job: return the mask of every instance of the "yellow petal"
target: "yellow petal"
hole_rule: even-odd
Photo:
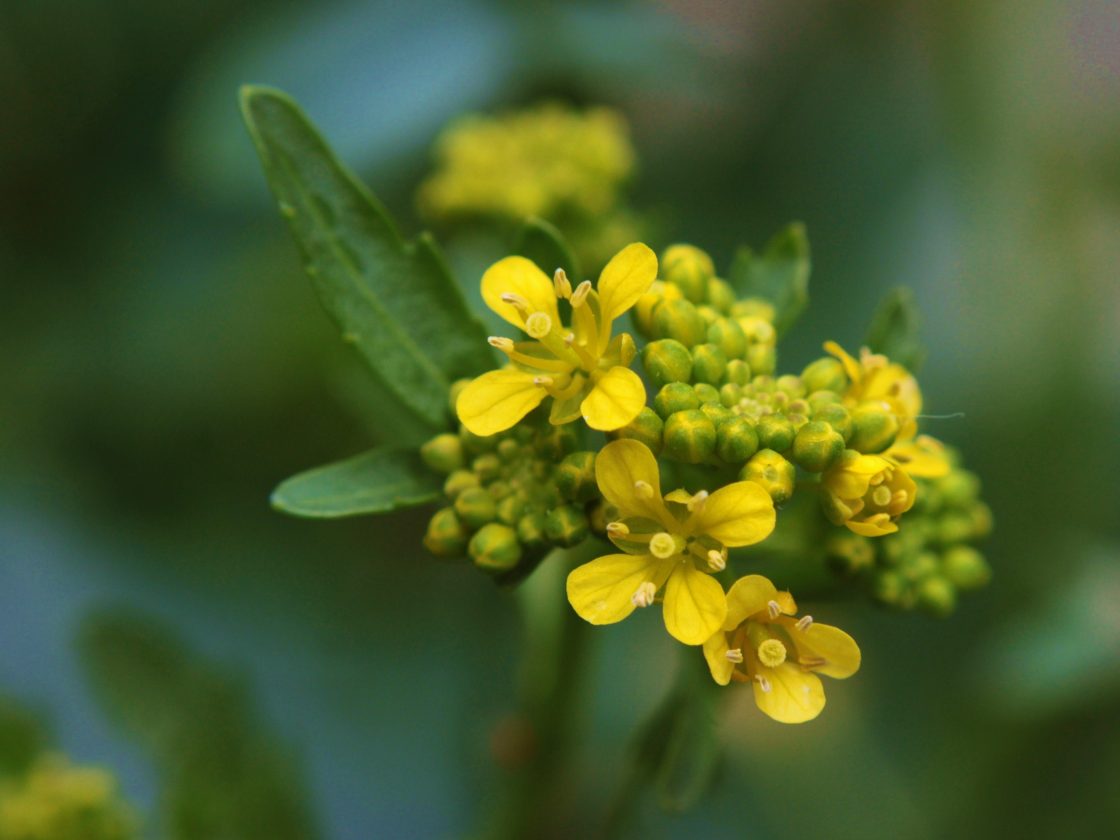
[[[658,464],[651,451],[643,444],[635,440],[623,439],[608,443],[595,459],[595,469],[597,484],[605,499],[618,510],[622,516],[639,516],[658,521],[669,527],[673,524],[661,498]],[[644,482],[653,492],[644,498],[636,489],[637,482]]]
[[[510,428],[539,404],[547,394],[546,389],[533,383],[534,375],[515,369],[503,369],[486,373],[472,381],[460,394],[456,403],[456,410],[460,420],[469,431],[480,436],[489,436]]]
[[[844,368],[847,375],[853,385],[859,384],[861,378],[862,368],[858,361],[848,354],[840,345],[833,341],[826,341],[822,347],[825,351],[839,360]]]
[[[789,615],[796,613],[796,604],[789,592],[779,592],[770,580],[760,575],[749,575],[738,579],[727,592],[728,609],[723,628],[727,630],[733,630],[749,617],[757,613],[767,610],[770,601],[776,601],[782,613]]]
[[[599,625],[619,622],[636,608],[632,598],[643,583],[652,582],[657,590],[662,586],[672,567],[672,561],[659,560],[650,555],[611,554],[601,557],[577,567],[568,575],[566,588],[568,600],[577,614],[590,623]]]
[[[666,494],[664,498],[666,502],[674,502],[680,504],[686,505],[692,501],[694,495],[683,488],[679,488]]]
[[[703,652],[714,681],[721,685],[728,685],[731,679],[731,675],[734,669],[734,664],[726,658],[726,654],[728,650],[727,637],[725,632],[721,630],[711,636],[703,645]]]
[[[824,624],[813,623],[804,631],[798,629],[795,622],[786,627],[797,649],[799,659],[816,673],[839,679],[847,678],[857,672],[861,663],[861,653],[857,643],[850,635],[836,627]],[[810,659],[822,659],[825,664],[821,665],[810,663]]]
[[[758,708],[776,721],[787,723],[800,723],[814,719],[825,706],[825,696],[822,683],[815,674],[803,671],[798,665],[787,662],[775,668],[760,667],[759,672],[768,680],[770,691],[764,691],[759,681],[754,681],[754,696]]]
[[[502,295],[507,293],[516,294],[527,301],[530,312],[541,311],[549,315],[555,324],[560,324],[553,283],[532,261],[520,256],[511,256],[498,261],[484,273],[481,283],[482,296],[488,306],[503,319],[519,328],[524,328],[524,318],[515,306],[502,300]]]
[[[638,415],[645,404],[646,394],[644,386],[637,374],[625,367],[616,366],[604,373],[581,404],[581,411],[589,427],[596,430],[609,431],[623,427],[629,423]]]
[[[899,530],[897,525],[884,515],[867,520],[850,520],[845,523],[846,527],[854,533],[867,537],[877,537],[895,533]]]
[[[921,478],[939,478],[949,473],[950,465],[944,453],[943,444],[931,437],[923,435],[914,440],[897,443],[884,453],[885,457],[901,465],[909,475]]]
[[[774,530],[776,519],[775,511],[771,496],[759,485],[749,480],[730,484],[713,492],[691,516],[688,526],[694,535],[707,535],[730,547],[746,546],[762,541]]]
[[[727,600],[721,585],[710,575],[695,568],[690,560],[675,563],[666,585],[663,610],[666,628],[673,637],[687,645],[700,645],[710,638],[723,624],[727,611]]]
[[[624,248],[613,257],[599,275],[598,290],[602,318],[609,323],[631,308],[643,294],[647,292],[656,278],[658,269],[656,256],[650,248],[641,243],[632,243]]]

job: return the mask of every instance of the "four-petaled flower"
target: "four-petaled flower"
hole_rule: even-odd
[[[721,628],[704,642],[703,651],[714,680],[723,686],[735,681],[752,683],[756,703],[760,710],[775,720],[786,723],[801,723],[815,718],[825,706],[824,689],[818,674],[840,679],[848,678],[859,669],[861,658],[859,647],[849,635],[835,627],[814,622],[810,615],[795,620],[796,604],[789,592],[779,592],[767,577],[751,575],[739,579],[727,593],[727,614]]]
[[[615,255],[600,274],[597,291],[585,280],[574,289],[563,271],[558,269],[552,281],[531,261],[521,256],[506,257],[487,269],[481,281],[482,298],[494,312],[529,335],[531,341],[515,342],[507,338],[491,337],[490,343],[509,357],[511,366],[484,374],[470,383],[459,396],[455,407],[460,421],[473,434],[487,436],[509,429],[550,395],[553,399],[550,422],[560,425],[583,417],[591,428],[606,431],[621,428],[635,418],[645,404],[646,395],[642,380],[628,367],[636,351],[632,338],[624,333],[612,339],[612,322],[632,307],[657,278],[657,258],[644,243],[632,243]],[[572,313],[571,330],[562,324],[557,303],[561,298],[570,301]]]
[[[694,495],[679,489],[662,498],[657,460],[641,442],[625,439],[608,443],[595,460],[597,485],[609,505],[616,509],[618,518],[607,526],[608,537],[626,553],[606,555],[576,568],[567,579],[567,596],[576,613],[594,625],[620,622],[637,607],[649,606],[664,587],[663,616],[668,633],[685,644],[700,645],[724,623],[728,605],[722,585],[710,575],[726,567],[728,548],[754,544],[768,537],[775,525],[775,510],[769,494],[758,485],[748,481],[732,483],[709,494],[703,490]]]
[[[824,472],[821,479],[822,507],[827,517],[836,525],[844,525],[853,532],[868,537],[882,536],[898,531],[897,519],[913,506],[918,489],[906,471],[888,457],[862,454],[847,449],[832,467]]]

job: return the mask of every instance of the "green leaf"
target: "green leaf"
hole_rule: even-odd
[[[554,225],[540,218],[532,217],[525,221],[517,234],[514,253],[529,258],[551,277],[558,267],[563,268],[575,286],[581,276],[580,267],[569,245],[561,233]]]
[[[926,358],[926,350],[919,338],[921,319],[911,291],[903,286],[890,291],[883,299],[873,317],[864,342],[872,351],[888,356],[891,360],[900,363],[912,372],[916,372]]]
[[[728,273],[728,280],[741,296],[758,297],[768,300],[775,307],[776,315],[774,327],[779,335],[786,333],[807,306],[810,268],[810,252],[804,225],[796,221],[780,231],[769,241],[761,254],[754,254],[750,248],[744,246],[737,251]]]
[[[451,380],[476,374],[492,366],[493,359],[483,329],[470,312],[433,239],[426,234],[406,243],[377,199],[337,158],[296,103],[287,94],[271,89],[248,86],[241,91],[241,109],[271,189],[305,260],[305,267],[327,311],[341,328],[344,341],[354,346],[379,380],[419,418],[433,428],[443,428],[447,421],[447,394]]]
[[[275,509],[296,516],[315,518],[337,518],[356,515],[381,513],[426,503],[439,497],[442,485],[441,479],[423,464],[417,452],[411,449],[378,448],[359,455],[300,473],[282,482],[273,492],[270,502]]]

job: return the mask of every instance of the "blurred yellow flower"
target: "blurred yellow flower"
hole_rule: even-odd
[[[917,487],[903,468],[884,456],[862,454],[852,450],[845,450],[837,462],[822,474],[821,483],[822,506],[826,515],[834,524],[844,525],[855,533],[869,537],[882,536],[898,531],[897,519],[914,505]]]
[[[754,544],[768,537],[775,525],[775,510],[769,495],[754,482],[736,482],[708,494],[705,490],[693,495],[679,489],[662,498],[657,460],[644,444],[625,438],[608,444],[595,459],[596,480],[605,500],[617,511],[617,518],[606,526],[609,538],[626,553],[602,556],[573,570],[567,580],[567,597],[578,614],[592,624],[611,624],[626,618],[637,607],[650,606],[663,588],[663,617],[668,633],[688,645],[700,645],[725,622],[727,603],[723,588],[710,574],[726,567],[728,548]]]
[[[628,367],[636,351],[632,338],[624,333],[612,339],[612,322],[631,308],[657,278],[657,258],[645,244],[633,243],[614,256],[602,271],[596,292],[586,280],[574,289],[561,269],[552,281],[531,261],[518,255],[505,258],[488,269],[482,278],[482,295],[488,306],[505,320],[527,332],[532,341],[515,342],[508,338],[492,337],[490,343],[509,357],[511,366],[482,375],[465,387],[456,400],[458,419],[474,434],[487,436],[509,429],[550,395],[553,399],[550,421],[558,426],[583,417],[591,428],[608,432],[631,422],[645,405],[646,395],[642,380]],[[561,321],[557,301],[566,299],[571,303],[572,325],[569,331]]]
[[[810,615],[795,620],[796,604],[789,592],[779,592],[766,577],[751,575],[739,579],[727,593],[727,614],[721,628],[705,641],[703,651],[714,680],[723,686],[735,681],[752,683],[756,703],[759,709],[775,720],[785,723],[800,723],[814,719],[825,706],[825,692],[818,674],[840,679],[848,678],[859,670],[861,658],[859,647],[849,635],[835,627],[814,622]]]

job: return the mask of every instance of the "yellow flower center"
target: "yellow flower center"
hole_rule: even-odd
[[[651,554],[660,559],[667,559],[677,553],[677,541],[672,535],[666,532],[660,532],[653,535],[650,540],[649,546]]]
[[[874,504],[880,507],[886,507],[890,504],[892,495],[890,488],[881,484],[872,492],[872,500]]]
[[[764,666],[772,668],[777,667],[784,663],[787,657],[787,650],[784,644],[778,639],[770,638],[762,642],[757,649],[757,653],[759,660]]]

